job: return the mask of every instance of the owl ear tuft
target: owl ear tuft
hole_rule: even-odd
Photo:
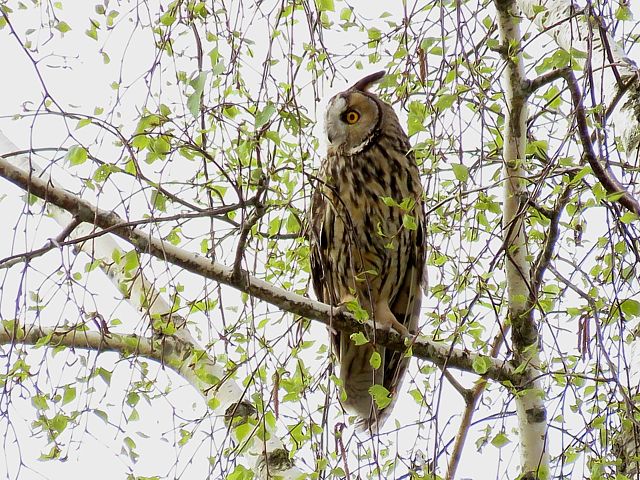
[[[373,84],[378,82],[385,76],[386,72],[383,70],[369,75],[363,78],[354,84],[349,90],[363,91],[367,91]]]

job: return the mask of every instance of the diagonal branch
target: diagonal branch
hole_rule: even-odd
[[[571,181],[575,175],[569,173],[570,182],[564,189],[556,202],[555,208],[550,213],[550,225],[542,248],[534,264],[533,272],[531,273],[532,281],[532,288],[534,295],[534,300],[538,299],[544,275],[552,260],[555,247],[560,236],[560,227],[559,223],[565,208],[570,199],[573,188]]]
[[[0,158],[0,175],[30,193],[67,211],[80,221],[90,223],[102,229],[108,229],[114,234],[135,246],[140,252],[149,254],[194,273],[235,288],[296,315],[318,321],[348,334],[362,332],[388,348],[404,352],[407,348],[405,341],[409,343],[412,355],[432,362],[438,365],[475,373],[474,365],[483,364],[484,377],[498,381],[507,381],[514,385],[521,384],[523,375],[507,362],[458,349],[451,349],[446,345],[424,340],[411,340],[391,331],[377,330],[370,324],[359,323],[348,313],[341,310],[277,287],[242,270],[240,275],[234,275],[234,269],[176,247],[131,226],[123,219],[113,212],[100,209],[63,189],[57,188]]]
[[[84,325],[52,328],[32,326],[27,328],[20,326],[14,321],[9,321],[0,326],[0,345],[15,344],[88,349],[100,352],[107,351],[119,353],[124,357],[135,355],[154,360],[168,366],[195,387],[209,405],[216,404],[224,413],[225,421],[233,436],[235,432],[231,427],[250,421],[250,417],[257,418],[257,413],[254,407],[242,398],[244,393],[235,382],[226,380],[226,372],[208,355],[197,347],[197,343],[187,329],[181,328],[174,335],[151,338],[142,337],[134,334],[125,335],[98,331],[84,330]],[[249,435],[240,442],[248,447],[246,454],[255,458],[258,465],[261,461],[270,464],[276,458],[288,455],[281,442],[270,441],[268,452],[262,441],[257,439],[255,435]],[[288,461],[277,470],[282,479],[292,480],[299,477],[303,474]]]
[[[614,196],[614,200],[630,211],[640,216],[640,204],[636,198],[628,192],[618,180],[608,167],[603,166],[595,152],[591,140],[581,92],[576,78],[570,67],[561,69],[562,76],[566,81],[571,94],[575,114],[578,133],[583,149],[583,153],[594,174],[609,194]]]

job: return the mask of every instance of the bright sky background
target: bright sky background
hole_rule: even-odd
[[[4,417],[6,405],[0,404],[0,432],[5,433],[4,452],[0,453],[0,478],[16,478],[19,461],[23,463],[19,475],[20,480],[75,478],[116,479],[130,474],[143,475],[159,474],[172,478],[202,478],[208,470],[208,458],[222,443],[224,436],[220,423],[205,416],[206,409],[199,395],[175,375],[150,363],[148,377],[154,379],[157,396],[151,405],[141,403],[136,407],[141,419],[127,423],[126,418],[131,412],[123,395],[130,383],[140,379],[138,366],[115,355],[65,351],[55,355],[31,349],[28,362],[36,366],[43,355],[47,355],[46,366],[38,372],[52,384],[74,384],[76,374],[87,374],[88,368],[77,368],[78,364],[112,369],[115,362],[117,366],[108,389],[101,378],[95,378],[87,383],[95,390],[89,393],[79,386],[75,409],[99,409],[109,413],[110,426],[94,414],[84,415],[80,426],[75,429],[64,453],[67,461],[41,462],[37,459],[47,443],[45,439],[32,436],[30,424],[34,419],[29,390],[14,396],[9,424]],[[64,3],[64,18],[72,27],[61,42],[58,34],[43,44],[42,53],[49,51],[45,80],[50,94],[63,106],[73,105],[90,112],[96,104],[108,109],[114,104],[115,94],[109,83],[120,76],[124,85],[134,84],[125,91],[120,101],[126,107],[128,100],[146,96],[147,88],[139,79],[153,64],[154,47],[151,36],[137,27],[133,36],[128,38],[127,28],[115,29],[100,45],[112,60],[106,65],[96,51],[96,43],[84,34],[88,17],[94,13],[94,2],[70,1]],[[21,148],[61,145],[67,138],[67,130],[58,119],[50,120],[45,116],[12,122],[11,116],[22,111],[23,103],[34,109],[42,97],[41,87],[32,64],[5,27],[0,33],[0,47],[4,66],[9,66],[0,77],[0,91],[5,92],[0,103],[0,131]],[[23,192],[0,179],[0,206],[5,224],[19,227],[0,237],[0,258],[41,245],[60,231],[57,225],[36,215],[25,222]],[[517,466],[517,445],[513,442],[500,450],[487,445],[479,455],[474,453],[479,430],[475,430],[469,438],[457,478],[493,478],[498,458]],[[91,290],[101,295],[75,299],[106,316],[128,319],[142,332],[141,314],[127,305],[113,286],[98,272],[90,277]],[[11,318],[16,307],[10,300],[17,298],[21,269],[15,267],[8,272],[1,272],[0,318]],[[445,381],[438,391],[439,418],[456,423],[463,406],[460,396]],[[333,94],[359,78],[362,72],[350,68],[346,58],[339,67],[344,78],[328,79],[321,94],[324,102]],[[391,428],[397,418],[415,418],[418,406],[410,399],[399,400],[386,428]],[[28,24],[36,24],[43,13],[34,7],[29,13],[11,17],[21,39]],[[136,451],[140,456],[134,466],[120,453],[124,436],[130,436],[137,444]],[[317,134],[321,135],[322,102],[317,108],[310,88],[309,97],[297,99],[318,119]],[[401,2],[366,2],[372,18],[381,10],[401,11]],[[398,431],[397,440],[400,449],[410,448],[417,438],[411,428]],[[183,447],[175,446],[181,437],[180,424],[190,420],[195,438]],[[112,120],[134,128],[138,112],[133,108],[123,108],[121,117]],[[108,152],[110,140],[89,131],[73,132],[86,141],[104,142],[102,153]],[[57,169],[53,178],[72,189],[78,183]],[[186,293],[197,297],[203,282],[194,281]],[[475,416],[476,421],[495,410],[495,406],[487,405]],[[62,319],[81,321],[60,314],[60,318],[42,319],[42,323],[53,324]],[[319,338],[326,335],[322,327],[315,325],[310,333]],[[47,308],[47,318],[54,312],[64,312],[64,302],[54,308]],[[33,287],[42,279],[32,273],[27,283]],[[226,290],[228,300],[239,297],[236,291]],[[552,454],[557,454],[561,446],[551,441]],[[303,471],[305,459],[300,453],[296,458]],[[264,57],[257,43],[256,62]],[[217,429],[212,442],[206,435],[213,429]],[[429,457],[431,444],[421,449]],[[46,257],[33,262],[37,269],[38,262],[49,262]],[[125,432],[114,439],[114,429]],[[70,253],[49,253],[54,257]],[[171,174],[184,167],[176,165]],[[96,200],[85,190],[88,200]],[[405,382],[405,391],[409,388],[409,377]],[[172,392],[164,396],[170,383]],[[412,373],[418,370],[414,359]],[[516,423],[508,421],[508,430]],[[256,78],[261,70],[256,64]]]

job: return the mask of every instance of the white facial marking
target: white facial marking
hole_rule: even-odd
[[[336,147],[344,143],[346,134],[343,123],[340,116],[346,107],[346,101],[343,97],[339,96],[333,98],[327,107],[325,119],[325,132],[329,145],[333,147]]]

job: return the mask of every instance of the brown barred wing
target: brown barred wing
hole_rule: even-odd
[[[390,306],[392,312],[398,321],[404,325],[412,334],[417,332],[422,300],[422,285],[426,258],[425,239],[425,227],[424,210],[422,202],[415,209],[419,209],[416,216],[417,226],[407,267],[398,292]],[[410,361],[410,357],[405,356],[405,352],[401,352],[385,349],[383,372],[383,386],[390,392],[392,400],[390,404],[377,412],[377,421],[378,425],[382,424],[393,409],[398,396],[398,392]]]

